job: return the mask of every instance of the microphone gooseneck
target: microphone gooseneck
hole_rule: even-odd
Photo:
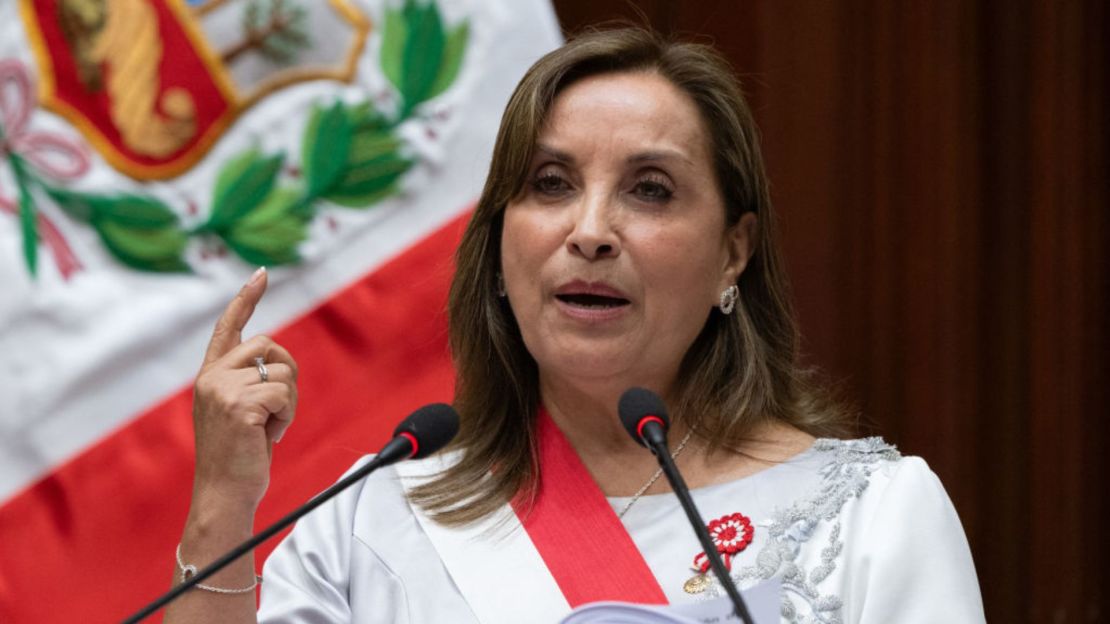
[[[690,495],[689,490],[673,461],[667,448],[666,435],[670,421],[665,405],[660,397],[650,390],[634,387],[623,393],[618,403],[618,412],[622,423],[626,430],[637,442],[649,448],[656,457],[664,474],[670,483],[708,559],[714,574],[732,602],[737,616],[746,624],[754,623],[745,603],[729,574]]]
[[[222,556],[127,619],[124,624],[136,623],[148,617],[200,582],[206,579],[330,499],[379,468],[405,459],[425,457],[438,451],[451,441],[457,433],[459,426],[458,413],[448,404],[431,404],[420,408],[411,414],[398,425],[392,438],[375,457],[361,467],[268,527]]]

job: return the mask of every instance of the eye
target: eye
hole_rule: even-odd
[[[570,186],[569,182],[557,169],[550,167],[545,167],[538,171],[531,183],[532,189],[539,194],[549,196],[559,196],[570,190]]]
[[[663,203],[669,201],[673,196],[674,192],[669,181],[664,176],[656,174],[649,174],[638,179],[635,184],[632,191],[636,196],[644,201],[655,203]]]

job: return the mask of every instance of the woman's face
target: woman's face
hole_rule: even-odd
[[[539,365],[541,378],[585,382],[621,382],[667,391],[681,361],[726,287],[735,282],[749,256],[755,215],[748,215],[735,227],[725,228],[725,209],[714,171],[711,145],[695,102],[666,79],[652,72],[624,72],[587,77],[569,86],[556,98],[541,131],[524,191],[506,207],[501,245],[501,264],[508,298],[526,346]]]

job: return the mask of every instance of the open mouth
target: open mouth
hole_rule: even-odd
[[[591,294],[561,294],[556,296],[557,299],[565,303],[579,307],[591,309],[609,309],[629,305],[630,301],[623,298]]]

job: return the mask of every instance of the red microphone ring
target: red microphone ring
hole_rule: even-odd
[[[643,433],[643,429],[647,423],[652,421],[657,422],[660,426],[665,428],[665,423],[660,417],[653,415],[649,415],[642,418],[637,426],[637,434],[641,439],[644,437]]]
[[[412,434],[408,432],[399,432],[399,436],[404,437],[410,441],[412,449],[408,456],[410,458],[414,456],[418,453],[419,445],[417,438]]]

